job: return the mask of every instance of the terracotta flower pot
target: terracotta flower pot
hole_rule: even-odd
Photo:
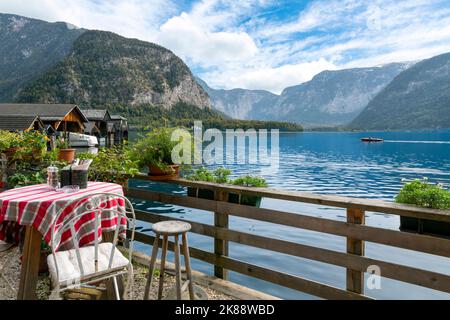
[[[154,178],[158,180],[170,180],[175,179],[179,177],[179,173],[180,167],[179,165],[169,165],[169,169],[162,169],[156,166],[152,165],[148,165],[149,171],[149,175]]]
[[[65,162],[71,163],[74,161],[75,157],[76,150],[74,149],[61,149],[59,150],[58,159],[60,161],[67,161]]]

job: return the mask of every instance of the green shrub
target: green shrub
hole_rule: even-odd
[[[1,153],[10,148],[15,147],[19,147],[20,145],[21,140],[20,138],[20,134],[7,131],[0,130],[0,153]]]
[[[232,184],[241,186],[250,187],[267,187],[268,185],[265,179],[261,177],[246,175],[246,176],[238,178],[232,181]]]
[[[203,167],[201,167],[192,174],[185,177],[189,180],[194,181],[199,181],[219,183],[229,183],[235,185],[250,187],[267,187],[268,185],[265,179],[261,177],[248,175],[238,178],[234,180],[229,180],[228,177],[232,174],[231,170],[222,167],[215,170],[211,171]]]
[[[139,173],[139,169],[137,161],[131,158],[131,151],[127,143],[109,148],[101,148],[96,155],[88,153],[82,153],[78,155],[79,160],[88,159],[92,159],[93,161],[90,166],[89,171],[89,181],[96,181],[109,182],[123,184],[128,179]]]
[[[400,191],[396,198],[396,202],[404,204],[408,204],[431,208],[438,209],[450,209],[450,191],[444,189],[442,185],[429,183],[426,179],[421,180],[417,179],[413,181],[406,183]]]
[[[17,172],[12,175],[8,176],[7,181],[8,187],[11,188],[15,188],[45,183],[46,182],[46,178],[44,172],[42,171],[32,172],[34,171],[20,171],[22,172]]]
[[[228,177],[231,173],[232,172],[228,169],[224,168],[219,168],[213,171],[211,171],[203,167],[199,168],[194,173],[188,176],[187,177],[188,180],[195,181],[211,182],[218,183],[227,183],[228,181]]]

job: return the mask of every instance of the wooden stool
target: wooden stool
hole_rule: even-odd
[[[179,236],[182,235],[182,248],[185,262],[185,266],[187,278],[187,282],[183,286],[185,289],[185,285],[188,284],[190,300],[195,299],[191,272],[189,250],[187,239],[187,232],[191,229],[191,225],[187,223],[179,221],[166,221],[153,224],[152,229],[156,234],[149,267],[149,272],[144,297],[145,301],[150,299],[150,292],[153,276],[154,269],[156,262],[159,246],[159,239],[161,235],[163,237],[162,244],[161,269],[160,271],[159,280],[158,300],[161,300],[162,296],[164,280],[165,263],[168,247],[168,237],[173,235],[174,239],[175,270],[176,284],[176,291],[177,299],[181,301],[182,292],[180,259]]]

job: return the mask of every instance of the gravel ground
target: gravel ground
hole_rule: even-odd
[[[19,284],[20,274],[20,252],[18,247],[14,247],[9,250],[0,253],[0,300],[15,300]],[[134,270],[134,276],[133,299],[142,301],[144,293],[148,270],[147,268],[135,263]],[[39,276],[38,286],[37,291],[39,299],[44,300],[48,299],[50,292],[50,280],[48,275],[44,274]],[[175,284],[175,277],[167,273],[165,276],[163,298],[164,299],[168,296],[173,297],[173,290],[171,290]],[[207,294],[209,300],[231,300],[231,297],[203,286],[197,286]],[[152,284],[151,299],[156,299],[159,285],[159,271],[154,272],[154,279]]]

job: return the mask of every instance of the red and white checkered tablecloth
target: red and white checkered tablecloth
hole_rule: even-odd
[[[86,188],[74,193],[63,193],[50,190],[47,185],[37,185],[14,189],[0,193],[0,240],[5,240],[8,222],[16,223],[19,226],[32,226],[42,234],[45,241],[50,245],[51,235],[51,228],[55,221],[56,217],[59,212],[63,211],[61,220],[75,209],[73,201],[81,197],[99,193],[110,193],[119,195],[123,195],[123,190],[121,186],[117,184],[98,182],[89,182],[87,190]],[[93,241],[95,234],[91,228],[87,228],[82,225],[77,225],[77,231],[80,239],[80,245],[84,245]],[[101,227],[99,234],[103,231],[113,231],[117,226],[117,218],[112,213],[111,216],[102,216]],[[104,199],[105,208],[116,208],[121,211],[125,211],[125,204],[122,198],[117,198],[109,197]],[[72,236],[70,232],[63,233],[60,245],[66,248],[70,246]],[[124,218],[121,222],[122,226],[126,224],[126,220]],[[86,221],[86,225],[92,225],[91,221]],[[94,214],[90,218],[94,219]]]

